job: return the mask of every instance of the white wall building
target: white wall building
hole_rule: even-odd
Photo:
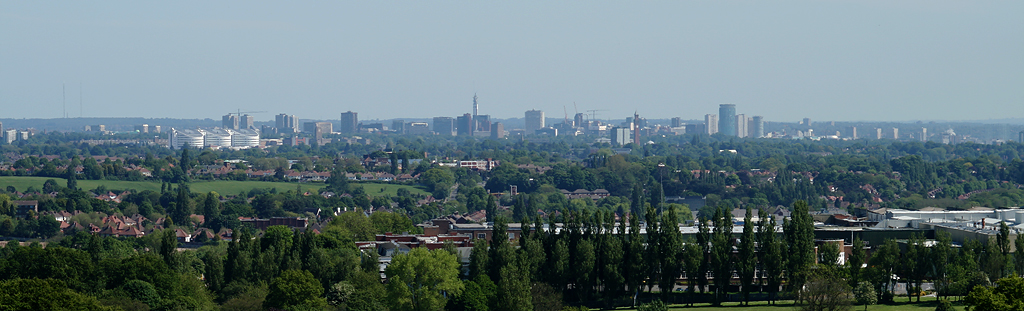
[[[242,129],[237,131],[232,131],[231,140],[231,147],[236,148],[249,148],[258,147],[260,139],[260,134],[258,130],[250,129]]]
[[[195,149],[199,149],[203,148],[205,139],[205,131],[188,129],[179,130],[171,128],[170,132],[169,147],[172,149],[180,149],[184,146]]]
[[[206,132],[204,146],[209,147],[228,147],[232,146],[232,130],[224,129],[214,129]]]

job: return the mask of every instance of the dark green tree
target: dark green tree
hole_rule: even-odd
[[[733,273],[732,251],[733,247],[732,232],[732,224],[730,215],[724,206],[720,206],[716,211],[713,221],[714,225],[714,230],[712,234],[710,258],[711,271],[714,277],[715,289],[715,297],[713,304],[717,306],[723,301],[727,292]]]
[[[271,308],[290,309],[305,309],[309,310],[318,309],[324,309],[327,305],[326,300],[323,296],[323,287],[309,271],[301,270],[288,270],[281,273],[279,277],[274,278],[270,285],[267,297],[264,303],[265,307]]]
[[[767,286],[769,304],[773,304],[781,285],[783,268],[787,266],[785,253],[785,248],[778,236],[776,229],[776,222],[767,212],[762,209],[759,213],[758,233],[757,236],[761,257],[760,262],[765,285]]]
[[[757,261],[755,245],[755,239],[754,224],[752,220],[752,210],[747,207],[744,222],[743,232],[740,239],[737,262],[736,264],[742,287],[745,305],[749,305],[749,295],[752,288],[757,265]]]
[[[788,251],[787,270],[789,278],[789,283],[791,290],[799,295],[799,290],[807,279],[809,270],[814,262],[814,248],[813,221],[809,213],[809,205],[804,201],[801,200],[794,203],[791,215],[792,220],[785,223],[784,228]],[[798,296],[797,301],[803,298]]]

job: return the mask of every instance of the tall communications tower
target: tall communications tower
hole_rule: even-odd
[[[474,93],[473,102],[473,116],[477,116],[478,114],[478,98],[476,93]]]

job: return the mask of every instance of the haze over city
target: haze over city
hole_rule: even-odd
[[[115,117],[217,118],[236,109],[271,112],[256,118],[267,121],[280,111],[306,118],[336,119],[339,112],[358,110],[362,119],[421,118],[468,113],[473,93],[480,94],[480,112],[497,118],[522,117],[524,109],[540,109],[557,118],[564,106],[572,116],[575,102],[582,110],[603,109],[599,118],[621,119],[638,110],[643,114],[700,119],[723,103],[735,103],[748,114],[791,123],[804,117],[837,121],[980,120],[1024,117],[1024,23],[1022,2],[887,1],[791,2],[528,3],[428,2],[390,3],[218,3],[192,2],[171,4],[123,2],[85,3],[3,2],[0,6],[0,105],[6,118]]]

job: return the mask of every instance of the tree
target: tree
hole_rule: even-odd
[[[644,196],[643,189],[640,183],[635,183],[631,194],[630,209],[631,207],[630,214],[633,215],[641,215],[644,210]]]
[[[387,296],[393,310],[435,311],[444,308],[449,296],[456,296],[462,292],[464,285],[458,278],[460,264],[455,256],[443,250],[436,250],[430,251],[424,248],[416,248],[405,254],[400,254],[394,257],[391,264],[386,268],[385,273],[388,277]]]
[[[716,211],[715,216],[713,220],[714,228],[712,235],[710,258],[711,270],[714,277],[715,289],[715,296],[714,305],[720,305],[727,292],[730,281],[733,273],[732,250],[733,246],[732,237],[732,224],[731,219],[724,206],[720,206]]]
[[[853,291],[857,304],[864,305],[866,311],[867,309],[868,305],[872,305],[877,303],[877,295],[873,286],[867,281],[858,283],[857,287]]]
[[[182,148],[180,164],[184,171],[186,171],[186,172],[192,168],[194,164],[193,163],[193,159],[191,155],[190,154],[189,149],[187,146]]]
[[[891,301],[892,297],[892,292],[895,284],[893,278],[898,266],[898,258],[900,251],[894,239],[887,239],[875,252],[870,260],[870,264],[873,271],[873,282],[875,285],[878,293],[881,297],[880,301]]]
[[[682,256],[682,260],[688,283],[687,293],[692,297],[698,285],[698,275],[704,272],[700,269],[705,261],[704,245],[701,245],[693,240],[689,240],[685,244]],[[692,306],[693,301],[689,299],[689,305]],[[700,292],[704,292],[702,288]]]
[[[780,289],[783,269],[787,264],[782,241],[778,238],[776,230],[776,221],[763,209],[759,211],[758,235],[757,236],[761,251],[762,275],[767,284],[769,305],[773,303],[777,293]]]
[[[659,213],[662,212],[662,208],[664,203],[664,193],[662,185],[660,183],[654,182],[650,189],[649,202],[652,207],[656,209]]]
[[[680,273],[681,268],[680,255],[682,248],[682,237],[677,223],[678,217],[675,211],[671,209],[661,214],[661,232],[657,235],[659,239],[658,243],[659,245],[660,275],[658,283],[663,299],[668,299],[671,292]]]
[[[956,311],[951,302],[944,300],[945,301],[940,301],[938,306],[937,306],[935,310],[938,311]]]
[[[851,253],[850,257],[847,261],[847,266],[849,279],[851,286],[859,286],[861,277],[861,269],[866,256],[863,242],[858,238],[854,238],[851,248]]]
[[[203,212],[205,224],[207,226],[216,221],[220,217],[221,203],[216,192],[211,192],[207,194],[205,199],[203,203]]]
[[[622,266],[623,270],[623,275],[628,292],[632,294],[638,292],[642,281],[644,277],[644,260],[643,256],[644,248],[642,238],[640,234],[639,215],[635,213],[627,214],[629,219],[628,234],[624,231],[620,233],[622,236],[625,259]],[[619,228],[627,229],[624,225]]]
[[[495,222],[495,220],[499,217],[497,208],[497,204],[494,196],[487,195],[485,211],[486,211],[486,217],[487,221],[491,222]]]
[[[42,237],[47,239],[57,235],[60,231],[60,223],[52,216],[40,216],[37,223],[37,228],[36,233]]]
[[[808,278],[805,283],[806,286],[799,289],[801,298],[805,303],[800,306],[800,310],[809,311],[830,311],[849,310],[852,297],[852,292],[846,282],[833,275],[816,274]]]
[[[120,291],[126,296],[132,299],[137,300],[147,305],[151,308],[156,308],[160,306],[161,298],[154,285],[142,280],[130,280],[119,287]]]
[[[573,288],[581,301],[588,301],[591,287],[590,281],[593,275],[596,263],[595,248],[592,242],[588,239],[581,239],[573,249],[571,265],[571,272],[573,276]]]
[[[940,297],[946,293],[950,282],[949,274],[950,270],[948,266],[950,264],[950,260],[952,253],[952,243],[950,234],[946,232],[936,232],[936,238],[937,242],[931,248],[930,254],[932,257],[927,261],[930,265],[930,272],[935,282],[934,282],[938,296]]]
[[[204,276],[207,287],[214,293],[220,293],[225,283],[224,280],[224,262],[219,253],[212,251],[208,251],[203,259],[205,270]]]
[[[1015,276],[997,280],[997,287],[981,286],[976,286],[967,296],[965,300],[970,306],[973,306],[972,310],[992,310],[996,311],[1011,310],[1024,310],[1024,278]]]
[[[77,183],[77,174],[76,169],[75,167],[71,167],[69,166],[67,170],[68,171],[66,179],[67,179],[67,185],[66,183],[67,188],[73,191],[78,190]]]
[[[488,311],[491,304],[497,291],[496,285],[484,274],[480,274],[470,280],[464,282],[465,288],[463,292],[457,297],[457,304],[461,306],[464,310]]]
[[[336,165],[334,169],[331,172],[331,176],[325,182],[329,190],[334,192],[338,195],[348,192],[348,179],[342,165]]]
[[[298,307],[308,309],[322,309],[326,307],[326,301],[323,297],[323,287],[309,271],[301,270],[286,270],[278,277],[274,278],[270,285],[268,294],[264,303],[265,307],[279,308],[284,309]]]
[[[801,293],[799,289],[803,287],[805,281],[810,268],[814,261],[814,248],[813,221],[809,213],[809,205],[803,200],[794,202],[791,215],[792,221],[786,221],[784,230],[789,254],[787,263],[790,287],[794,292]],[[798,295],[797,300],[803,299]]]
[[[518,195],[513,198],[513,205],[512,209],[513,213],[513,220],[517,222],[521,221],[522,219],[527,218],[530,214],[528,210],[527,203],[527,195],[523,194],[524,195]]]
[[[63,281],[51,279],[14,279],[10,280],[0,281],[0,306],[4,310],[111,310],[109,308],[102,306],[96,298],[76,292],[68,288]]]
[[[193,214],[194,202],[191,197],[191,193],[187,184],[182,183],[178,185],[177,194],[177,198],[174,204],[173,210],[170,213],[171,218],[176,225],[183,226],[187,226],[190,222],[190,216]]]
[[[749,306],[749,296],[753,282],[757,265],[755,245],[755,241],[754,224],[752,220],[752,210],[747,207],[744,221],[744,225],[739,247],[739,257],[737,261],[737,268],[741,283],[745,304]]]
[[[533,310],[531,293],[531,279],[527,269],[524,268],[524,261],[521,256],[514,256],[513,262],[511,262],[500,269],[495,300],[496,304],[494,310],[511,311],[529,311]]]
[[[1020,238],[1018,234],[1018,238],[1014,240],[1015,251],[1013,255],[1016,269],[1018,275],[1024,275],[1024,238]]]

